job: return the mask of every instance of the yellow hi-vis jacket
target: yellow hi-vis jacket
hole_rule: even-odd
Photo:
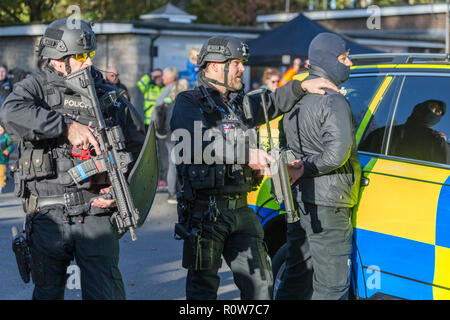
[[[150,76],[146,73],[137,83],[138,87],[144,96],[143,110],[144,112],[144,121],[145,125],[149,126],[152,113],[155,106],[156,100],[164,88],[164,87],[161,88],[152,82]]]

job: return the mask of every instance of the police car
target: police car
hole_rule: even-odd
[[[400,298],[405,299],[450,299],[450,122],[450,54],[377,54],[373,55],[356,55],[351,57],[355,65],[351,69],[351,77],[339,87],[352,106],[359,157],[363,171],[358,205],[353,210],[352,223],[354,228],[351,282],[352,292],[355,298],[366,299]],[[258,190],[249,195],[249,203],[258,215],[265,231],[265,237],[273,263],[275,289],[284,269],[286,225],[282,208],[270,197],[270,179],[266,178]],[[272,135],[276,134],[279,118],[271,121]],[[302,81],[308,74],[300,74],[295,77]],[[266,132],[261,127],[261,136]]]

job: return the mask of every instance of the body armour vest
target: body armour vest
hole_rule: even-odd
[[[185,183],[185,186],[190,185],[195,194],[218,195],[240,194],[249,192],[253,190],[261,183],[262,179],[258,172],[253,170],[246,164],[214,164],[210,165],[204,164],[192,164],[188,165],[182,165],[178,168]],[[192,95],[198,103],[204,117],[209,127],[218,127],[224,136],[238,137],[240,130],[246,131],[248,127],[244,120],[244,116],[237,106],[239,99],[232,103],[224,105],[216,103],[213,107],[210,106],[198,88],[191,91]],[[186,195],[187,199],[191,196]]]
[[[71,192],[82,189],[90,189],[92,180],[95,176],[80,183],[76,184],[70,176],[68,170],[81,163],[84,160],[72,156],[72,146],[66,137],[61,137],[34,142],[20,141],[19,146],[19,158],[12,168],[14,173],[15,187],[15,192],[18,197],[26,197],[29,191],[38,196],[47,196],[60,195],[66,192]],[[64,87],[62,79],[49,81],[47,72],[41,72],[43,73],[31,75],[41,84],[44,96],[41,107],[58,112],[73,119],[83,124],[88,125],[96,122],[89,110],[89,106],[84,105],[80,96]],[[105,119],[109,106],[105,106]],[[99,101],[105,100],[99,97]],[[106,91],[109,88],[102,88]]]

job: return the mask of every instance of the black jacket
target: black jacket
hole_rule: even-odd
[[[265,123],[264,115],[261,105],[260,95],[257,95],[252,99],[250,104],[252,109],[253,119],[245,119],[242,107],[243,103],[243,92],[232,93],[227,96],[223,95],[213,87],[203,82],[214,102],[218,105],[221,110],[216,109],[210,114],[203,111],[201,107],[203,103],[199,98],[199,93],[198,89],[183,92],[178,95],[174,107],[170,124],[172,132],[178,129],[186,129],[194,138],[194,128],[195,122],[202,124],[202,135],[207,129],[211,129],[217,132],[223,132],[227,129],[227,125],[234,126],[240,126],[244,131]],[[273,93],[266,93],[266,98],[269,117],[272,119],[288,111],[294,106],[296,102],[302,98],[304,94],[299,81],[292,81],[286,85],[280,88]],[[221,156],[224,163],[236,163],[241,155],[242,149],[237,145],[229,145],[229,149],[235,152],[224,152]],[[242,121],[241,123],[235,120],[233,115],[227,109],[226,104],[236,107],[234,112]],[[194,150],[194,139],[191,139],[192,147],[192,153],[188,156],[193,160],[197,155]],[[207,146],[212,147],[211,141],[203,141],[201,148],[202,152]],[[200,73],[198,80],[202,85],[202,77]]]
[[[182,92],[177,96],[171,120],[172,139],[182,136],[175,146],[173,152],[177,155],[181,153],[183,157],[176,162],[178,175],[184,176],[183,172],[192,169],[191,165],[202,166],[202,171],[212,172],[219,170],[225,164],[225,181],[219,186],[217,182],[223,180],[215,178],[216,182],[213,187],[213,180],[202,177],[202,181],[211,181],[210,191],[221,194],[238,193],[246,193],[259,183],[256,178],[249,182],[239,183],[242,189],[238,189],[236,172],[242,169],[242,173],[237,173],[247,182],[247,177],[254,174],[248,165],[250,148],[258,148],[255,126],[265,123],[260,94],[248,99],[252,115],[251,119],[245,117],[243,109],[244,97],[243,92],[233,92],[226,96],[222,94],[204,80],[201,73],[198,78],[198,83],[205,86],[215,105],[210,112],[204,110],[206,103],[202,100],[199,89]],[[269,116],[271,119],[291,109],[304,94],[299,81],[294,81],[270,94],[266,92],[266,98]],[[235,139],[229,139],[229,134],[235,133]],[[194,176],[189,175],[189,180],[197,180]],[[204,157],[214,153],[213,159]],[[190,141],[191,145],[189,150],[186,142]],[[208,165],[208,171],[203,167]],[[209,140],[204,137],[209,136]]]
[[[65,161],[69,170],[74,161],[70,151],[71,147],[66,137],[67,133],[67,123],[62,114],[67,106],[65,102],[81,100],[78,95],[65,88],[62,77],[47,69],[45,72],[34,73],[15,85],[13,91],[8,97],[0,110],[0,122],[14,141],[20,140],[43,146],[50,146],[58,150],[57,166]],[[126,99],[120,97],[120,103],[114,105],[114,110],[109,118],[115,124],[120,125],[124,133],[127,144],[127,150],[133,154],[134,159],[137,159],[145,138],[143,131],[142,120],[138,119],[133,108]],[[26,183],[29,190],[38,196],[47,196],[60,195],[65,192],[70,192],[80,188],[73,183],[61,184],[59,178],[49,178],[33,180]],[[93,74],[98,93],[103,92],[109,88],[114,91],[114,87],[109,87],[103,79],[98,77],[98,73],[94,69]],[[88,185],[80,187],[88,189]]]
[[[295,186],[294,191],[297,200],[318,205],[338,207],[352,207],[357,203],[360,183],[361,169],[358,157],[352,118],[352,112],[348,102],[342,94],[332,91],[327,91],[326,95],[308,94],[288,113],[284,116],[283,125],[286,136],[288,147],[293,150],[296,158],[304,160],[305,172]],[[323,69],[311,67],[309,78],[323,77],[330,79]]]

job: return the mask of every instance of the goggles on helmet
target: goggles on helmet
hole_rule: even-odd
[[[93,59],[95,55],[95,50],[93,50],[93,51],[81,53],[73,54],[72,57],[79,62],[82,63],[87,62],[85,61],[89,58]]]

